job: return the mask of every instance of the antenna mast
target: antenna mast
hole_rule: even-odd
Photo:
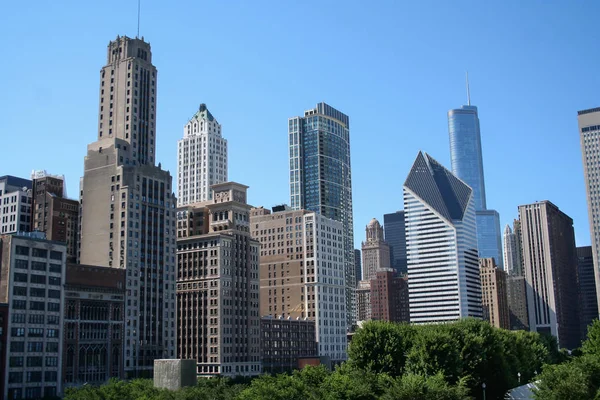
[[[468,103],[469,107],[471,105],[470,98],[470,90],[469,86],[468,71],[466,73],[466,85],[467,93]]]
[[[140,24],[140,14],[141,0],[138,0],[138,10],[137,27],[137,34],[136,38],[139,38]]]

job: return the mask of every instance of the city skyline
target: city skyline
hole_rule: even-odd
[[[260,93],[266,74],[272,71],[267,63],[251,56],[246,77],[257,76],[234,90],[242,82],[232,74],[238,69],[226,68],[223,74],[206,79],[197,79],[189,66],[170,62],[173,53],[192,43],[195,35],[185,29],[177,34],[182,43],[173,43],[173,35],[160,27],[158,16],[164,11],[157,5],[143,7],[141,35],[145,35],[158,55],[155,62],[161,73],[161,118],[157,122],[157,161],[174,176],[176,171],[176,142],[190,113],[201,101],[207,103],[226,127],[230,145],[230,180],[246,182],[252,189],[248,203],[270,205],[285,202],[288,196],[285,149],[284,120],[318,101],[325,101],[350,116],[353,122],[352,148],[354,207],[354,228],[360,230],[372,218],[401,209],[401,179],[394,179],[393,175],[403,176],[408,172],[414,153],[420,149],[438,155],[441,163],[448,166],[445,113],[448,109],[465,102],[463,73],[469,68],[473,103],[478,105],[482,124],[488,207],[500,211],[502,227],[517,217],[517,205],[549,198],[574,219],[578,246],[590,244],[575,111],[598,106],[594,96],[596,80],[581,93],[582,79],[592,76],[584,70],[575,70],[582,78],[560,75],[562,90],[571,87],[565,96],[551,96],[536,86],[558,67],[551,67],[538,77],[531,69],[540,62],[527,61],[518,73],[522,78],[500,70],[506,63],[494,67],[490,59],[495,48],[507,52],[505,39],[494,39],[480,61],[475,58],[477,52],[463,49],[464,64],[446,68],[427,85],[421,84],[426,75],[416,75],[416,87],[405,78],[392,78],[381,65],[381,73],[392,88],[407,87],[400,99],[391,102],[378,77],[367,87],[363,84],[341,87],[353,69],[327,57],[327,69],[338,67],[340,78],[326,74],[331,83],[323,86],[321,78],[307,86],[302,94],[278,101],[284,83],[300,79],[294,72],[280,74]],[[20,72],[10,65],[2,65],[1,87],[15,94],[14,98],[1,100],[7,118],[0,123],[0,131],[14,133],[8,144],[21,149],[32,136],[40,141],[40,149],[33,149],[34,163],[26,165],[18,160],[18,151],[3,157],[3,174],[27,177],[32,169],[43,169],[67,176],[68,193],[78,193],[77,178],[82,174],[81,157],[97,125],[97,70],[104,56],[98,49],[117,34],[134,36],[136,5],[132,4],[130,14],[125,12],[104,26],[94,22],[98,16],[110,13],[110,6],[73,7],[65,16],[79,15],[81,20],[56,26],[56,38],[71,32],[82,23],[90,29],[79,57],[65,55],[58,40],[50,40],[44,47],[34,46],[51,64],[49,72],[37,75],[25,65]],[[42,8],[32,14],[35,27],[27,32],[10,21],[2,27],[25,38],[20,44],[26,51],[49,25],[41,16],[63,12],[59,5],[55,11]],[[211,50],[222,48],[213,66],[202,66],[202,72],[209,73],[230,63],[238,46],[233,41],[235,31],[209,44]],[[510,130],[500,123],[513,108],[514,94],[503,94],[509,82],[519,85],[520,112],[511,114]],[[570,14],[556,7],[536,11],[566,25],[572,16],[583,11],[571,8]],[[593,41],[597,34],[579,26],[575,31],[565,31],[565,40],[581,43],[580,38]],[[52,133],[62,135],[66,157],[56,158],[54,152],[40,153],[56,143],[47,142]],[[374,177],[367,166],[373,155],[387,160],[382,177]],[[246,174],[245,157],[239,157],[250,145],[257,159],[270,161],[252,164],[254,174]],[[557,171],[558,167],[548,162],[548,154],[558,155],[575,168]],[[440,37],[428,35],[422,38],[421,46],[431,42],[438,54],[444,54]],[[283,50],[277,41],[269,40],[263,45],[276,51],[272,57],[278,67]],[[42,129],[37,121],[22,125],[22,112],[39,112]],[[535,43],[538,34],[529,33],[523,46],[513,52],[515,57]],[[73,106],[75,100],[75,113],[68,113],[71,123],[65,124],[58,109]],[[266,125],[257,125],[266,119],[256,111],[266,104],[272,105]],[[512,182],[518,168],[526,168],[526,183]],[[396,47],[416,56],[422,53],[404,41]],[[470,15],[482,17],[479,28],[486,22],[485,7],[476,7]],[[375,208],[370,203],[370,192],[380,190],[382,199]],[[526,160],[521,149],[534,144],[540,148]],[[21,93],[11,89],[26,77],[29,88]],[[357,19],[355,4],[349,4],[346,13],[352,23]],[[302,35],[290,34],[281,39],[295,46]],[[380,67],[370,62],[356,67],[365,72]],[[419,13],[419,6],[412,5],[404,11],[407,17]],[[500,162],[507,153],[516,158],[513,166]],[[558,53],[561,57],[574,59],[567,48],[560,47]],[[417,109],[426,110],[430,118],[425,122],[420,114],[411,115]],[[441,4],[432,17],[437,21],[446,10]],[[258,29],[250,32],[250,38],[263,37],[264,32]],[[519,18],[514,21],[522,31],[527,24]],[[20,5],[12,5],[8,12],[21,13]],[[338,36],[344,48],[353,40]],[[274,177],[268,182],[261,178],[268,170]],[[372,117],[375,106],[381,108],[382,116]],[[275,6],[271,15],[288,14]],[[498,26],[485,29],[487,39]],[[497,11],[510,14],[511,4]],[[371,141],[373,135],[382,135],[382,141]],[[523,10],[522,17],[526,18],[534,10]],[[226,76],[234,77],[233,84],[226,84]],[[548,135],[559,140],[539,141]],[[439,71],[430,69],[423,74],[434,75]],[[532,167],[541,162],[544,167],[536,171]],[[375,38],[384,34],[381,30],[374,30]],[[414,68],[421,68],[424,61],[415,62]],[[394,49],[388,38],[383,45]],[[359,246],[360,238],[355,237],[355,247]],[[389,11],[399,11],[388,3]],[[495,74],[494,81],[483,78]],[[236,12],[231,21],[240,19]],[[412,73],[412,67],[402,72]],[[239,98],[232,97],[239,90]]]

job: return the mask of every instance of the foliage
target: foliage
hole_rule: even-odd
[[[584,342],[581,349],[583,354],[597,356],[595,357],[600,357],[600,320],[596,319],[588,327],[587,338]]]
[[[449,385],[441,373],[431,376],[416,375],[408,373],[391,381],[391,385],[387,391],[381,396],[381,400],[426,400],[430,399],[443,400],[460,400],[468,398],[468,389],[464,380],[461,379],[456,386]]]

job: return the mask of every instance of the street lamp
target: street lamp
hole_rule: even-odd
[[[518,380],[519,386],[520,384],[521,380],[520,382],[521,374],[519,371],[517,375],[518,375]]]
[[[483,395],[483,400],[486,400],[486,383],[484,382],[482,383]]]

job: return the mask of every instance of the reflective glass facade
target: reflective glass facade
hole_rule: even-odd
[[[390,261],[391,265],[399,274],[407,274],[406,236],[405,235],[405,218],[404,211],[398,211],[394,213],[384,214],[384,227],[385,241],[390,245]]]
[[[498,268],[503,269],[504,264],[503,262],[502,245],[500,233],[500,222],[498,212],[494,210],[481,210],[476,212],[477,230],[479,258],[494,258],[495,261]]]

